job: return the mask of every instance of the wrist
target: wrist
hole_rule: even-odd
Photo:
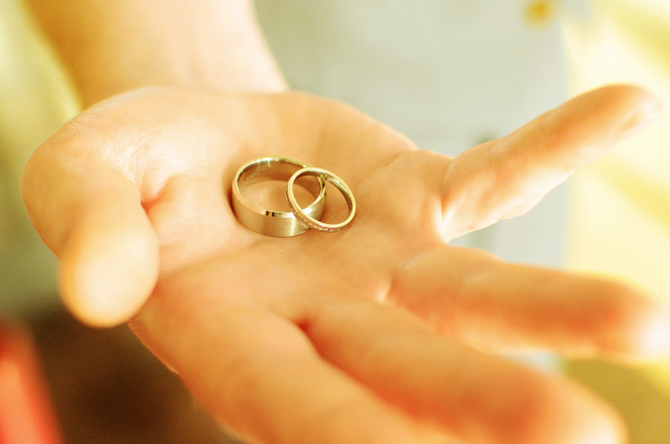
[[[123,1],[118,2],[104,1],[76,0],[46,2],[32,0],[34,11],[70,73],[85,107],[109,97],[137,88],[149,86],[177,86],[211,88],[227,92],[277,92],[286,90],[287,86],[259,30],[251,3],[243,0],[199,0],[191,2],[162,2],[157,0]]]

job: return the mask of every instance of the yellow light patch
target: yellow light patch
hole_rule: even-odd
[[[546,26],[553,22],[557,15],[558,6],[556,0],[530,0],[524,8],[524,19],[529,26],[538,28]]]

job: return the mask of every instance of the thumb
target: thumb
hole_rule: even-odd
[[[30,159],[24,171],[22,183],[22,192],[32,223],[49,248],[61,259],[59,282],[61,296],[68,309],[83,322],[96,326],[112,326],[126,321],[137,312],[147,299],[156,283],[159,266],[158,238],[143,208],[139,189],[124,171],[118,156],[114,156],[96,132],[86,133],[72,126],[65,126],[41,146]]]

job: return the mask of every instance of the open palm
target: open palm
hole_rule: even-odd
[[[436,434],[476,443],[615,443],[621,438],[618,421],[605,405],[569,381],[545,375],[488,353],[546,348],[570,355],[627,357],[655,351],[669,340],[667,318],[659,307],[626,286],[604,280],[500,261],[485,252],[448,246],[446,242],[465,233],[526,212],[576,168],[595,159],[621,137],[645,123],[653,99],[640,89],[620,86],[591,92],[533,121],[506,138],[475,147],[455,159],[418,149],[400,134],[343,104],[303,94],[233,96],[203,91],[171,89],[140,90],[101,103],[69,122],[35,153],[24,173],[24,194],[33,222],[45,241],[62,258],[61,289],[66,303],[75,314],[91,324],[110,325],[134,316],[130,325],[152,351],[179,374],[213,416],[253,443],[416,443]],[[252,232],[237,222],[230,205],[231,182],[237,169],[248,160],[282,154],[334,172],[350,186],[359,205],[354,222],[338,233],[311,232],[292,238],[271,238]],[[340,216],[330,202],[325,217]]]

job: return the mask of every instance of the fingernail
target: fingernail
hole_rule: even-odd
[[[628,138],[636,134],[644,129],[657,119],[662,110],[663,104],[656,96],[649,95],[642,106],[640,106],[634,114],[619,127],[618,138],[621,139]]]

